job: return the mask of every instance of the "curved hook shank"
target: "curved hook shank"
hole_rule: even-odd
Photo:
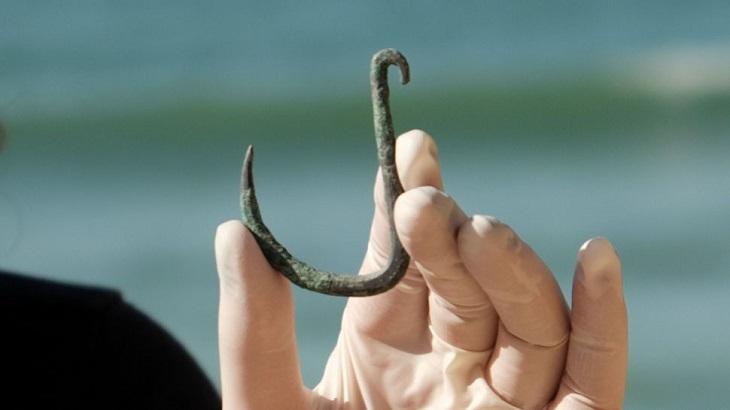
[[[409,68],[405,57],[394,49],[384,49],[374,55],[371,64],[371,81],[375,134],[379,161],[384,181],[385,196],[390,228],[391,252],[388,265],[379,271],[362,275],[344,275],[320,270],[294,257],[277,241],[263,222],[256,197],[252,171],[253,147],[248,147],[244,161],[241,184],[241,207],[245,225],[252,232],[269,263],[296,285],[314,291],[326,294],[342,296],[367,296],[381,293],[395,286],[406,272],[410,259],[397,236],[393,219],[393,209],[396,199],[403,191],[395,165],[395,140],[389,104],[389,90],[387,80],[387,70],[390,65],[396,65],[400,67],[403,85],[409,81]]]

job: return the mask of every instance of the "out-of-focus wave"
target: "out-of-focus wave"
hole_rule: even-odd
[[[662,50],[624,61],[598,66],[568,69],[561,76],[534,78],[534,74],[503,76],[499,79],[476,79],[469,85],[432,77],[405,87],[393,86],[392,100],[397,126],[464,130],[464,137],[498,131],[502,135],[540,136],[548,134],[562,139],[577,134],[609,132],[625,136],[630,131],[652,129],[678,123],[706,128],[719,127],[730,121],[730,46],[724,47],[685,47],[672,50]],[[361,136],[355,131],[371,129],[368,85],[362,84],[348,89],[286,95],[257,95],[231,88],[225,95],[216,88],[171,86],[158,88],[150,95],[104,96],[70,99],[64,105],[12,106],[7,117],[13,128],[34,135],[84,135],[145,134],[152,138],[172,138],[188,140],[232,137],[265,138],[271,135],[284,140],[309,135],[326,137],[336,132],[341,141]]]
[[[662,96],[669,98],[699,98],[709,95],[730,95],[730,43],[718,44],[678,45],[658,49],[640,58],[638,64],[633,64],[633,70],[628,74],[633,76],[637,86],[653,91]]]

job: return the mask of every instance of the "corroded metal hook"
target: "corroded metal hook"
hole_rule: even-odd
[[[252,171],[253,147],[249,146],[246,152],[242,173],[241,190],[241,207],[245,225],[254,235],[266,258],[273,268],[280,272],[295,284],[306,289],[326,294],[344,296],[367,296],[381,293],[395,286],[405,273],[410,259],[399,240],[394,226],[393,211],[396,198],[404,191],[396,171],[395,156],[395,138],[389,104],[388,69],[389,65],[399,65],[402,84],[408,84],[410,75],[408,63],[401,53],[393,49],[383,49],[372,57],[370,74],[375,134],[379,162],[384,183],[385,199],[389,222],[391,249],[390,258],[386,267],[380,271],[362,275],[343,275],[319,270],[312,266],[292,256],[273,236],[263,222],[255,194]]]

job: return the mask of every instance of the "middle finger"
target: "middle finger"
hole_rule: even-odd
[[[396,227],[404,247],[411,256],[429,288],[429,321],[434,333],[443,340],[458,348],[471,351],[485,351],[492,348],[496,334],[497,316],[486,294],[466,269],[460,258],[456,241],[457,231],[460,225],[468,219],[451,197],[436,188],[430,187],[421,187],[406,192],[397,200],[394,212]]]

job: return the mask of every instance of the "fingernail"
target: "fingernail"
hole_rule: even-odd
[[[576,276],[583,284],[588,294],[591,299],[598,299],[608,292],[614,292],[617,296],[622,296],[622,284],[620,260],[616,251],[609,241],[604,238],[600,237],[589,240],[582,245],[579,251]]]
[[[245,236],[244,231],[245,229],[240,221],[235,220],[226,222],[220,225],[217,230],[215,240],[215,249],[217,270],[221,287],[235,294],[240,294],[242,287],[240,273],[242,270],[242,253]]]

